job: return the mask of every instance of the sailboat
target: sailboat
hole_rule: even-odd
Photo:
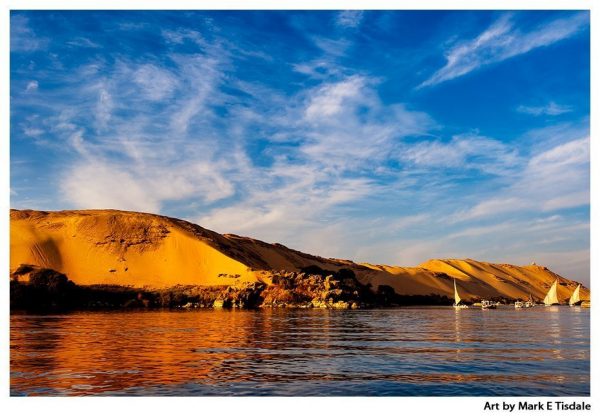
[[[577,287],[571,296],[569,300],[569,306],[577,306],[581,304],[582,302],[582,300],[580,298],[580,289],[581,285],[579,283]]]
[[[545,306],[550,306],[559,304],[559,302],[557,296],[557,289],[558,279],[556,279],[549,290],[544,299],[544,302]]]
[[[459,295],[457,290],[456,281],[454,278],[454,293],[455,301],[454,305],[453,305],[455,309],[463,309],[468,308],[468,306],[464,304],[460,304],[461,300],[462,300]]]

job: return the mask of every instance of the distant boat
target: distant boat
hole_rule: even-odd
[[[572,306],[579,306],[582,302],[582,300],[580,298],[580,289],[581,285],[579,283],[577,287],[571,296],[569,300],[569,305]]]
[[[454,278],[454,294],[455,300],[454,305],[453,305],[455,309],[463,309],[468,308],[468,306],[464,304],[460,304],[460,303],[462,300],[459,295],[458,293],[456,284],[456,280]]]
[[[556,279],[549,290],[544,299],[544,302],[545,306],[550,306],[559,304],[559,302],[557,296],[557,291],[558,279]]]
[[[534,306],[535,306],[535,302],[534,302],[532,297],[530,293],[529,298],[527,301],[516,301],[514,305],[516,309],[517,308],[530,308]]]
[[[486,300],[482,300],[481,303],[482,310],[483,309],[496,309],[498,305],[496,302]]]

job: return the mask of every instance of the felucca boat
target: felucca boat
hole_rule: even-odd
[[[529,298],[525,303],[525,307],[527,308],[536,306],[535,305],[535,301],[534,301],[532,296],[530,292],[529,297]]]
[[[516,301],[514,305],[516,309],[517,308],[529,308],[534,306],[535,304],[532,298],[531,293],[527,301]]]
[[[468,306],[460,303],[462,300],[459,295],[457,290],[456,281],[454,278],[454,294],[455,300],[454,305],[453,305],[455,309],[464,309],[468,308]]]
[[[569,306],[579,306],[582,302],[582,300],[580,298],[580,289],[581,285],[579,283],[577,287],[571,296],[569,300]]]
[[[559,303],[557,296],[557,291],[558,279],[556,279],[549,290],[544,299],[544,305],[547,306],[558,305]]]
[[[482,309],[496,309],[498,305],[497,303],[492,301],[487,300],[483,300],[482,299],[481,304]]]

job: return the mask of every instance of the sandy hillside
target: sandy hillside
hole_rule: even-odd
[[[278,244],[270,244],[250,238],[229,234],[222,235],[182,220],[150,214],[110,210],[67,211],[51,212],[24,210],[11,210],[10,265],[12,271],[22,264],[32,264],[57,270],[64,273],[77,284],[111,284],[135,286],[166,287],[181,284],[208,285],[230,285],[245,281],[269,281],[269,270],[297,271],[304,266],[316,265],[326,270],[352,269],[364,284],[370,283],[375,290],[380,285],[388,285],[401,295],[453,295],[453,280],[455,278],[462,298],[492,297],[525,298],[531,293],[537,299],[542,299],[555,278],[559,278],[559,299],[567,299],[577,284],[555,274],[542,266],[517,266],[487,263],[471,260],[431,260],[416,267],[407,267],[360,264],[347,260],[328,259],[299,252]],[[586,288],[582,293],[583,298],[589,298],[589,292]]]
[[[21,264],[32,264],[54,269],[64,273],[77,284],[110,284],[159,287],[166,287],[179,284],[214,285],[230,285],[238,282],[260,280],[264,274],[256,271],[265,270],[295,270],[312,264],[334,270],[344,267],[344,262],[330,261],[252,239],[233,235],[221,235],[185,221],[167,217],[149,214],[108,210],[46,212],[26,210],[11,210],[10,265],[12,271]]]

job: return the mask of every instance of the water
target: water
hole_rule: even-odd
[[[122,312],[85,312],[60,315],[11,315],[10,344],[11,395],[299,395],[492,396],[586,396],[590,394],[590,309],[560,307],[517,309],[506,307],[485,311],[479,309],[457,310],[439,307],[366,310],[265,310],[252,311],[225,310]]]

